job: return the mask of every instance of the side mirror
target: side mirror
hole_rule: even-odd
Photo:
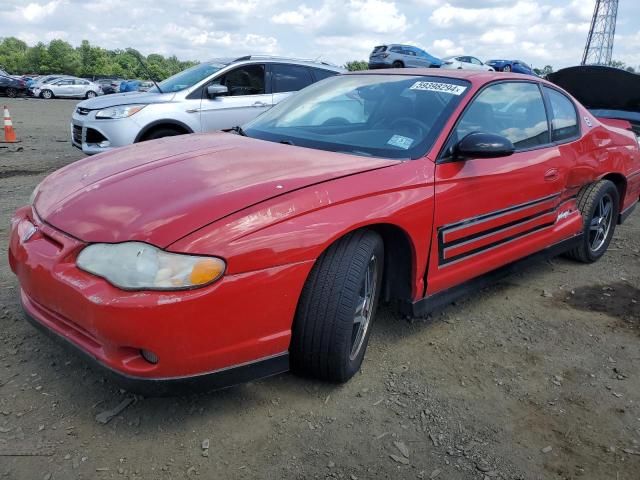
[[[225,96],[229,94],[229,91],[227,87],[222,85],[211,85],[206,88],[207,93],[208,98],[215,98],[219,96]]]
[[[467,135],[459,142],[454,146],[453,155],[456,158],[491,158],[502,157],[511,155],[515,152],[515,148],[512,142],[507,138],[503,136],[489,133],[478,132],[474,132]]]

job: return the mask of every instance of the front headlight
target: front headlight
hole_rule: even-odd
[[[96,119],[115,119],[126,118],[131,116],[143,109],[147,105],[123,105],[121,106],[116,106],[101,110],[96,113]]]
[[[177,290],[190,289],[205,286],[219,279],[224,273],[226,266],[225,262],[219,258],[170,253],[143,242],[127,242],[115,244],[96,243],[85,247],[80,253],[77,259],[77,266],[83,270],[103,278],[115,286],[127,290]]]

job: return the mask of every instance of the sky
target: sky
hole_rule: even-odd
[[[548,64],[558,68],[578,64],[581,58],[596,0],[307,0],[302,2],[280,0],[0,0],[0,36],[15,36],[31,44],[60,37],[77,47],[84,38],[96,45],[111,49],[133,47],[145,54],[177,55],[182,60],[205,60],[209,58],[251,54],[273,54],[323,60],[340,65],[349,60],[365,60],[375,45],[387,43],[406,43],[418,46],[439,57],[461,54],[473,55],[485,60],[492,58],[518,58],[540,68]],[[640,64],[640,0],[620,0],[613,57],[637,68]]]

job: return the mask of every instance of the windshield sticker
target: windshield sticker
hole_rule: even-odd
[[[410,148],[414,141],[413,139],[399,135],[394,135],[388,140],[387,144],[406,150]]]
[[[418,81],[409,88],[412,90],[420,90],[447,93],[454,95],[460,95],[466,91],[467,87],[463,86],[445,83],[433,82]]]

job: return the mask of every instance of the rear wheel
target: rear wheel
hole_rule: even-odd
[[[97,96],[96,92],[92,91],[87,91],[89,92],[86,92],[85,98],[90,99],[88,98],[93,98]]]
[[[302,291],[293,328],[290,352],[292,369],[296,372],[335,382],[347,382],[359,369],[364,358],[381,288],[384,259],[384,246],[381,237],[376,232],[361,230],[350,234],[337,241],[316,262]]]
[[[511,72],[512,68],[511,65],[506,65],[503,67],[503,71],[506,72]]]
[[[404,68],[404,63],[401,61],[397,61],[399,60],[392,62],[392,67],[395,68]]]
[[[52,91],[50,90],[43,90],[40,95],[42,97],[40,98],[48,99],[52,99],[53,97],[54,96]]]
[[[583,218],[583,237],[579,246],[567,253],[570,257],[585,263],[591,263],[596,261],[604,255],[613,236],[619,209],[619,194],[615,184],[608,180],[603,180],[583,187],[579,193],[577,200],[578,208]]]
[[[17,89],[16,89],[12,87],[8,87],[6,91],[7,96],[11,98],[15,98],[17,95]]]

